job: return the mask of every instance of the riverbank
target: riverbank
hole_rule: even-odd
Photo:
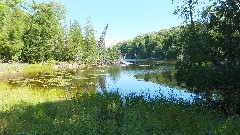
[[[20,75],[35,73],[43,71],[47,71],[56,69],[54,65],[48,65],[34,64],[18,63],[0,63],[0,82],[1,80],[4,81],[8,81],[6,80],[14,78]]]
[[[94,67],[104,67],[109,65],[107,64],[102,64],[88,65],[84,64],[70,63],[65,62],[49,63],[33,64],[23,63],[14,62],[10,63],[0,63],[0,75],[3,74],[15,73],[24,71],[26,72],[30,72],[34,70],[35,72],[37,71],[46,70],[47,68],[51,69],[55,68],[56,69],[64,69],[69,70],[78,69],[82,69]],[[121,63],[119,62],[115,62],[110,64],[114,64],[116,65]]]
[[[224,116],[210,109],[203,108],[196,105],[185,104],[179,101],[179,104],[168,102],[162,99],[148,100],[141,96],[134,96],[134,95],[122,97],[116,93],[109,93],[104,95],[99,93],[85,93],[71,98],[66,96],[66,95],[63,91],[55,89],[50,90],[32,89],[28,87],[11,88],[4,83],[0,83],[0,134],[239,134],[240,120],[240,116]]]
[[[14,75],[22,73],[26,73],[24,74],[30,73],[53,70],[58,70],[56,69],[65,70],[81,69],[88,68],[89,66],[82,64],[83,65],[77,64],[70,64],[65,62],[53,63],[35,64],[20,63],[14,62],[12,63],[0,63],[0,80],[2,79],[1,77],[6,76],[11,74]]]

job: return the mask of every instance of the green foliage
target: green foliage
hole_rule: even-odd
[[[23,10],[22,8],[23,6],[19,0],[19,2],[10,0],[5,3],[1,1],[0,3],[1,9],[0,13],[1,15],[0,30],[1,28],[0,35],[0,59],[3,58],[7,59],[8,60],[18,60],[18,59],[21,54],[21,48],[22,50],[24,44],[22,40],[22,37],[25,30],[26,24],[26,20],[27,15]]]
[[[107,54],[108,58],[107,59],[109,60],[106,60],[112,63],[117,62],[120,58],[121,53],[119,47],[120,46],[114,46],[112,47],[107,49]]]
[[[127,58],[138,58],[144,59],[149,58],[168,59],[177,59],[178,45],[178,41],[179,37],[180,29],[179,27],[175,27],[168,30],[162,30],[158,32],[155,32],[136,37],[132,40],[130,40],[124,41],[118,44],[122,54],[127,56],[125,57]]]
[[[23,56],[24,61],[32,63],[38,62],[37,63],[45,61],[51,58],[51,55],[54,51],[54,46],[55,42],[54,38],[59,34],[61,30],[61,26],[59,20],[61,20],[65,14],[64,11],[60,5],[54,2],[50,2],[49,4],[43,3],[38,4],[34,2],[32,6],[31,7],[32,11],[31,15],[32,14],[29,18],[29,23],[25,34],[24,35],[24,44],[25,46],[22,53],[22,58]]]
[[[101,36],[100,37],[97,43],[97,47],[99,54],[99,56],[98,63],[103,64],[107,62],[108,61],[107,58],[108,53],[107,52],[105,45],[105,40],[106,32],[108,28],[108,23],[104,29],[104,31],[103,31]]]
[[[73,23],[73,24],[70,25],[70,29],[68,37],[68,45],[65,49],[65,51],[69,54],[66,54],[66,57],[68,57],[64,60],[68,61],[70,60],[72,61],[76,60],[76,62],[80,62],[81,60],[81,55],[80,53],[82,52],[83,44],[82,29],[79,22],[75,20]],[[77,59],[76,56],[78,55],[79,55]]]
[[[4,25],[7,17],[7,16],[9,13],[9,7],[2,1],[0,1],[0,26],[1,30]]]
[[[68,26],[65,21],[66,17],[66,10],[63,5],[52,1],[48,3],[43,2],[38,4],[35,0],[31,3],[21,0],[5,0],[0,2],[0,59],[5,61],[14,60],[14,61],[21,60],[21,62],[36,63],[44,62],[49,61],[66,61],[72,63],[85,64],[90,65],[102,63],[106,63],[108,60],[108,53],[105,46],[105,38],[107,27],[104,30],[102,35],[98,41],[96,40],[94,35],[95,31],[90,16],[87,20],[87,24],[82,31],[81,24],[77,21],[75,21]]]
[[[240,96],[240,85],[238,80],[240,79],[240,67],[239,65],[240,57],[239,49],[240,45],[239,24],[240,12],[239,1],[225,0],[214,3],[206,9],[203,13],[202,22],[195,22],[191,21],[191,25],[186,25],[181,36],[181,43],[182,45],[181,50],[182,60],[178,62],[176,67],[177,71],[176,76],[177,81],[187,87],[196,92],[201,92],[204,98],[211,99],[213,94],[217,95],[217,100],[226,102],[227,110],[231,108],[237,112],[240,106]],[[189,14],[188,12],[184,12],[185,14]]]
[[[88,17],[87,19],[87,23],[85,27],[84,28],[84,43],[83,52],[82,56],[83,54],[83,59],[85,60],[84,63],[89,64],[93,64],[98,56],[97,48],[96,43],[95,34],[94,36],[95,32],[95,31],[93,26],[91,17]]]

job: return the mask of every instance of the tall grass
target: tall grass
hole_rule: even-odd
[[[239,116],[226,116],[219,114],[217,114],[213,111],[196,105],[188,104],[181,102],[177,104],[172,102],[168,102],[162,99],[158,99],[146,100],[146,98],[142,96],[134,96],[134,95],[123,97],[117,93],[99,94],[101,93],[85,93],[69,99],[64,98],[64,94],[62,91],[54,90],[47,91],[41,90],[33,90],[27,87],[17,88],[10,88],[6,85],[0,82],[0,104],[2,107],[0,110],[0,134],[240,134],[240,120]]]
[[[28,64],[14,63],[8,64],[10,63],[0,63],[0,80],[8,81],[6,80],[11,79],[12,79],[16,78],[20,76],[24,76],[35,75],[40,72],[47,72],[56,70],[57,69],[53,66],[55,65],[48,65],[32,64]]]

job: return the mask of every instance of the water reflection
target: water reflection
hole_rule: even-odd
[[[106,79],[106,75],[99,75],[98,78],[98,85],[101,90],[103,93],[107,93],[106,82],[107,84]]]
[[[168,70],[170,71],[165,71],[153,73],[141,74],[137,74],[136,73],[135,78],[139,79],[143,79],[145,81],[149,81],[154,83],[158,83],[159,84],[168,86],[173,87],[177,88],[175,87],[177,87],[177,83],[175,79],[175,70]]]
[[[136,60],[133,64],[126,66],[121,66],[99,67],[84,70],[58,71],[47,72],[43,72],[33,75],[25,76],[21,76],[16,79],[10,79],[8,83],[12,86],[26,85],[34,88],[39,87],[49,89],[55,88],[66,89],[66,84],[68,84],[71,91],[81,92],[84,91],[89,91],[94,92],[99,91],[104,93],[113,91],[117,91],[123,95],[127,95],[131,93],[146,95],[150,96],[151,98],[164,96],[168,98],[174,98],[186,100],[191,100],[192,94],[178,89],[173,87],[177,84],[176,83],[174,77],[174,66],[168,62],[164,63],[163,61],[145,61]]]
[[[121,70],[122,67],[118,65],[114,65],[106,69],[108,70],[107,73],[108,73],[110,78],[115,82],[117,82],[119,80],[121,73],[120,75],[122,68]]]

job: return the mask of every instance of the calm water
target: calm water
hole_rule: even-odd
[[[99,67],[88,69],[82,70],[78,70],[52,71],[48,71],[39,73],[32,75],[28,75],[24,77],[18,77],[17,79],[13,79],[9,80],[9,84],[13,86],[19,86],[26,85],[32,87],[39,87],[48,89],[51,88],[60,88],[64,90],[75,91],[93,91],[108,92],[117,91],[123,95],[127,95],[133,93],[137,95],[142,95],[153,98],[156,97],[160,97],[173,98],[185,100],[192,100],[192,96],[194,96],[194,94],[189,93],[184,90],[179,89],[175,87],[176,83],[174,77],[174,68],[173,61],[158,61],[136,60],[132,60],[124,60],[132,64],[126,65],[103,67]]]

